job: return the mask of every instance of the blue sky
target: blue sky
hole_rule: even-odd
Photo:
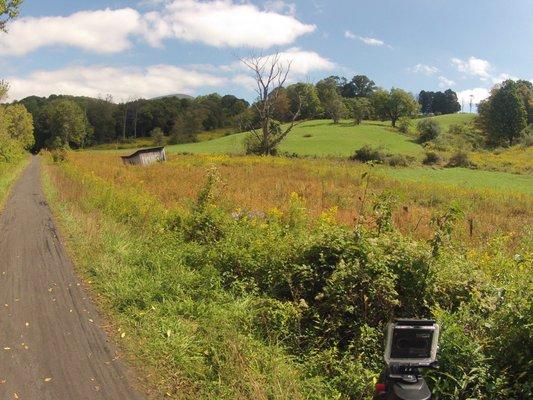
[[[3,77],[11,83],[11,99],[18,99],[31,94],[44,95],[58,93],[103,96],[110,94],[117,100],[182,92],[194,95],[213,92],[232,93],[253,100],[253,89],[247,72],[237,60],[255,50],[267,55],[280,51],[283,60],[293,60],[292,80],[314,81],[329,75],[351,76],[365,73],[383,88],[400,87],[414,92],[452,88],[467,100],[473,94],[476,102],[486,96],[493,85],[508,77],[533,80],[533,0],[527,0],[287,0],[146,0],[142,1],[110,0],[25,0],[20,18],[10,25],[8,34],[0,35],[0,62]]]

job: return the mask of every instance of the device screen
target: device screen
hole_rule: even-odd
[[[418,359],[416,358],[425,359],[431,357],[433,335],[433,331],[421,329],[394,329],[391,350],[391,358],[394,359]]]

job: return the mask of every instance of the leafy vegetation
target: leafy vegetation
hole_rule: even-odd
[[[502,207],[518,210],[521,225],[530,226],[531,196],[495,199],[506,191],[489,196],[473,191],[459,192],[436,185],[409,184],[402,196],[411,195],[430,205],[426,238],[400,234],[395,214],[402,213],[401,193],[382,190],[384,181],[391,189],[395,183],[361,172],[366,166],[353,166],[360,193],[368,193],[352,226],[338,223],[335,208],[323,208],[317,215],[305,206],[314,204],[295,193],[286,198],[272,194],[273,204],[262,212],[226,196],[230,193],[262,199],[254,187],[269,193],[286,173],[289,191],[300,186],[296,177],[307,172],[319,184],[333,178],[336,190],[355,177],[345,175],[349,168],[318,161],[216,157],[179,157],[168,164],[139,169],[122,167],[108,155],[73,154],[68,162],[49,167],[50,184],[47,188],[71,243],[71,250],[116,322],[111,331],[125,333],[124,346],[135,355],[141,368],[156,379],[158,393],[181,398],[313,398],[370,399],[373,379],[381,370],[382,325],[394,315],[434,316],[444,327],[440,352],[441,370],[429,376],[440,399],[529,398],[533,392],[527,374],[533,337],[524,327],[532,323],[529,233],[513,244],[510,234],[498,235],[495,230],[484,243],[465,245],[459,226],[469,208],[467,197],[472,196],[475,217],[500,209],[506,219],[513,215]],[[161,186],[161,182],[191,193],[183,199]],[[205,167],[214,162],[220,166],[205,176]],[[180,176],[180,185],[170,185],[171,176]],[[340,202],[357,196],[340,194]],[[454,205],[445,204],[450,197],[457,199]],[[313,201],[321,196],[308,194]]]

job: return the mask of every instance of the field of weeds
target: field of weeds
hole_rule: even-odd
[[[297,160],[281,158],[233,157],[223,155],[201,156],[172,156],[168,163],[153,165],[145,168],[125,167],[116,155],[93,152],[71,153],[71,161],[79,170],[104,180],[118,187],[151,196],[167,209],[187,209],[202,186],[207,168],[216,167],[220,175],[221,183],[217,200],[220,206],[230,212],[241,213],[267,213],[274,210],[286,211],[291,195],[295,192],[301,199],[313,218],[334,209],[337,221],[350,227],[358,223],[374,224],[372,205],[377,195],[388,194],[393,202],[393,222],[403,234],[417,238],[428,238],[432,235],[431,218],[434,213],[449,205],[452,199],[459,204],[465,215],[457,233],[465,243],[479,244],[498,236],[508,236],[515,245],[522,244],[521,239],[529,235],[533,217],[533,180],[526,176],[457,169],[434,170],[428,168],[412,169],[373,168],[369,166],[351,162],[323,160]],[[474,187],[462,186],[465,181],[470,181]],[[517,185],[513,187],[513,178],[517,178]]]

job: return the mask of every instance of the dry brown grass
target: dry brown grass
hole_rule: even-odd
[[[214,156],[172,156],[168,163],[142,167],[124,166],[116,155],[107,153],[84,152],[71,154],[70,160],[80,171],[102,178],[116,186],[152,195],[167,208],[185,208],[192,202],[205,181],[206,169],[214,164],[219,171],[223,182],[219,195],[218,203],[228,210],[267,211],[277,208],[283,212],[292,193],[297,193],[304,201],[309,212],[314,216],[336,207],[339,221],[348,225],[354,225],[361,210],[367,181],[361,175],[370,171],[368,190],[361,220],[372,224],[372,203],[376,195],[389,190],[398,198],[394,219],[397,227],[404,233],[419,238],[429,238],[432,230],[429,222],[433,214],[453,201],[458,201],[467,215],[458,234],[472,244],[483,243],[497,235],[509,235],[516,244],[529,233],[533,220],[533,197],[525,194],[449,187],[442,187],[436,184],[393,181],[368,166],[344,161],[320,160],[296,160],[277,158]],[[474,232],[470,237],[469,220],[473,220]]]

